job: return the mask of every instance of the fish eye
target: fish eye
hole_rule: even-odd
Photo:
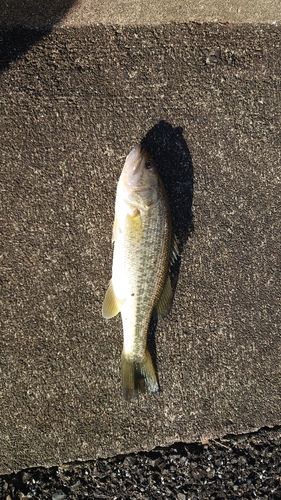
[[[147,169],[151,169],[153,166],[151,162],[149,161],[148,160],[145,164],[145,168]]]

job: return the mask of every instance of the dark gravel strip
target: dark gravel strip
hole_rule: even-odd
[[[273,429],[264,428],[255,433],[238,436],[228,436],[224,438],[203,443],[191,444],[177,443],[168,448],[157,448],[152,451],[81,463],[49,468],[35,468],[0,477],[0,498],[6,500],[44,499],[49,500],[78,500],[89,499],[142,500],[163,499],[188,500],[242,499],[275,500],[281,499],[281,426]]]

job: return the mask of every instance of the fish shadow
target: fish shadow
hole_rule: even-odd
[[[181,266],[181,256],[184,246],[191,235],[194,229],[192,208],[193,196],[193,169],[192,158],[183,134],[183,127],[174,127],[169,123],[165,121],[160,121],[149,130],[141,142],[142,146],[147,150],[156,164],[167,194],[170,206],[173,230],[177,240],[179,251],[179,256],[171,267],[170,274],[173,291],[175,293]],[[157,357],[156,350],[155,333],[157,325],[157,318],[152,317],[150,324],[148,338],[148,346],[157,374]]]

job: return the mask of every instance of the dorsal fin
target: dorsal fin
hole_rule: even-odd
[[[155,310],[155,314],[158,318],[162,318],[166,316],[169,312],[171,308],[173,297],[173,293],[171,285],[170,277],[171,276],[167,275],[166,281],[162,291],[162,293],[156,306]]]
[[[172,241],[171,245],[170,256],[169,266],[171,269],[171,266],[175,263],[179,256],[179,251],[177,239],[175,235],[173,233],[172,237]]]
[[[168,273],[161,295],[157,304],[154,310],[154,316],[161,318],[165,317],[169,312],[171,308],[173,299],[173,292],[170,277]],[[170,253],[169,266],[169,270],[179,257],[179,252],[177,240],[174,234],[172,237],[172,241]]]

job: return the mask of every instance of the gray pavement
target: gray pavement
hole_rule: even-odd
[[[53,29],[3,28],[0,86],[3,257],[1,267],[3,277],[0,351],[0,399],[1,473],[41,465],[48,466],[168,445],[176,441],[193,441],[280,424],[280,112],[280,26],[273,24],[171,24],[150,26],[66,25]],[[101,305],[111,273],[111,238],[116,184],[127,152],[143,138],[156,160],[168,189],[176,233],[180,241],[181,261],[176,273],[177,286],[172,311],[166,320],[159,322],[154,336],[161,393],[158,397],[141,396],[130,404],[123,400],[120,379],[120,357],[122,346],[122,328],[119,316],[107,322],[101,317]],[[67,11],[54,16],[59,23]]]
[[[278,24],[281,20],[280,1],[275,0],[201,0],[197,3],[192,0],[156,0],[152,2],[148,0],[108,0],[104,2],[100,0],[52,0],[25,0],[25,2],[17,2],[13,0],[5,0],[1,6],[0,18],[3,23],[10,25],[21,25],[37,27],[54,26],[52,25],[82,27],[96,24],[115,25],[165,25],[172,23],[184,23],[196,22],[203,23],[229,23],[233,24],[258,23]]]

